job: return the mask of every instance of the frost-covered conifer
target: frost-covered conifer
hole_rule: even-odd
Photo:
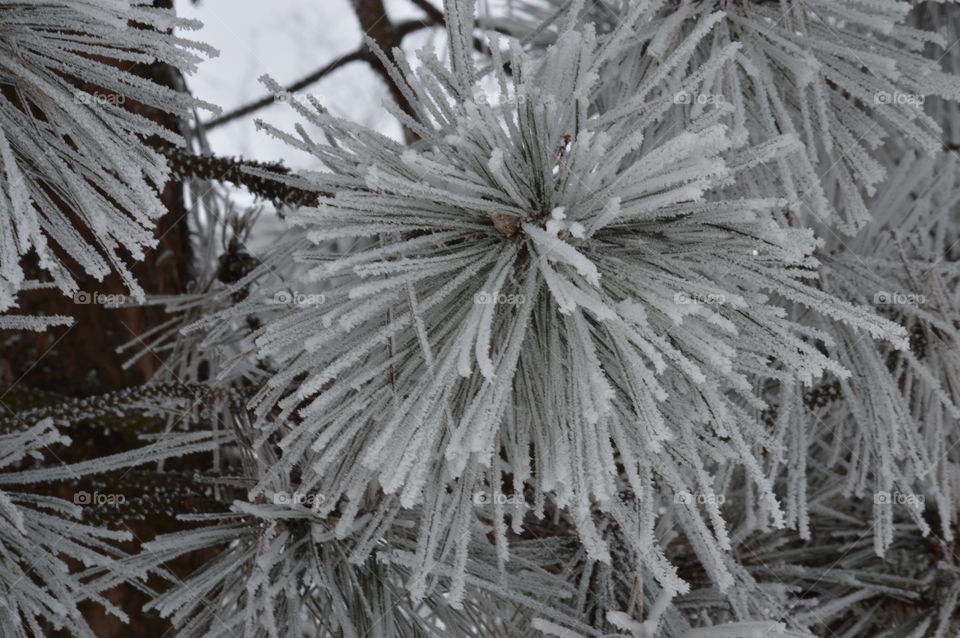
[[[185,71],[195,63],[189,44],[164,31],[179,22],[136,1],[0,3],[15,19],[0,26],[0,44],[20,51],[20,33],[34,28],[73,56],[55,66],[39,49],[0,67],[33,79],[35,111],[3,103],[0,123],[32,118],[44,137],[16,137],[0,126],[11,252],[0,253],[0,309],[11,306],[16,292],[73,281],[42,246],[72,247],[91,275],[124,270],[115,248],[139,257],[160,208],[154,191],[171,169],[188,184],[199,253],[191,290],[153,300],[172,314],[125,346],[129,367],[152,355],[164,362],[150,384],[88,400],[66,400],[2,414],[0,510],[9,524],[0,536],[0,584],[15,591],[31,541],[47,566],[2,610],[18,637],[50,622],[87,636],[77,605],[123,583],[150,596],[143,613],[160,615],[182,636],[499,636],[721,638],[741,637],[948,638],[960,632],[960,554],[957,549],[960,395],[958,284],[960,167],[942,133],[956,130],[955,4],[886,0],[506,0],[444,0],[442,50],[381,50],[374,28],[361,54],[390,83],[405,144],[328,111],[316,98],[296,98],[268,76],[263,80],[303,121],[291,132],[258,120],[257,127],[316,159],[317,171],[151,150],[144,137],[171,134],[125,110],[63,101],[82,83],[174,113],[184,97],[120,73],[106,79],[96,51],[117,61],[152,56]],[[86,567],[62,571],[49,530],[63,528],[64,504],[29,487],[149,464],[206,485],[204,508],[161,502],[179,529],[138,538],[139,552],[119,552],[116,528],[85,523],[63,534]],[[136,447],[59,466],[24,462],[24,451],[60,451],[60,434],[89,422],[137,437]],[[283,207],[284,232],[260,252],[246,247],[259,230],[256,210],[237,213],[214,180],[243,185]],[[20,262],[34,248],[52,281],[28,281]],[[82,38],[35,26],[61,23],[66,11],[82,20]],[[69,173],[58,200],[47,191],[51,172]],[[83,158],[109,145],[125,151],[92,164]],[[0,327],[37,327],[38,320],[7,316]],[[183,577],[175,562],[192,557],[204,561]],[[49,160],[33,173],[21,167],[29,157]],[[371,25],[363,2],[355,5],[361,25]],[[42,501],[59,515],[37,520]],[[90,230],[98,249],[79,241]],[[189,138],[205,149],[202,129]]]

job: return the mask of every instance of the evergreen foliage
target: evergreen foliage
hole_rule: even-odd
[[[189,119],[203,102],[108,64],[163,62],[188,72],[209,49],[170,32],[193,25],[134,0],[0,1],[0,311],[13,307],[18,293],[43,286],[77,290],[61,252],[97,278],[115,270],[144,302],[118,251],[140,259],[163,208],[157,193],[171,174],[191,187],[229,181],[281,207],[284,236],[257,256],[243,246],[257,229],[255,210],[239,214],[215,188],[191,202],[202,255],[191,293],[157,299],[174,317],[138,339],[131,363],[145,352],[163,352],[163,368],[149,384],[99,397],[17,409],[0,418],[0,635],[27,636],[57,628],[92,637],[77,604],[91,600],[112,609],[102,593],[124,582],[151,596],[145,610],[168,618],[179,636],[424,636],[949,638],[960,634],[960,552],[957,535],[960,476],[960,301],[958,290],[960,163],[948,138],[957,127],[959,9],[955,4],[890,0],[517,0],[444,0],[445,52],[373,51],[398,103],[389,107],[406,131],[407,144],[330,113],[316,99],[285,99],[303,121],[290,132],[258,120],[259,129],[316,158],[323,170],[296,173],[279,164],[203,156],[169,146],[184,140],[130,108],[76,97],[112,95]],[[72,522],[82,510],[36,487],[198,455],[209,465],[190,480],[210,486],[204,512],[169,508],[181,527],[120,551],[130,536],[103,523]],[[54,464],[71,428],[90,422],[109,429],[135,420],[138,448]],[[0,316],[0,328],[37,329],[69,317]],[[186,555],[204,555],[204,564],[183,579],[168,564]],[[27,280],[23,262],[35,252],[44,280]],[[284,87],[265,76],[266,89],[282,96]],[[185,137],[202,148],[201,129]]]

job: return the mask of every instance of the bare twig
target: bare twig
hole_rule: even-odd
[[[296,92],[321,79],[328,74],[354,61],[364,60],[366,56],[363,51],[357,50],[331,62],[287,87],[287,92]],[[202,126],[208,131],[238,118],[242,117],[271,104],[275,101],[275,96],[271,94],[229,112],[206,123]]]
[[[375,59],[365,48],[362,47],[332,61],[286,87],[285,91],[289,93],[297,92],[318,81],[333,72],[351,63],[359,61],[370,63]],[[270,94],[226,113],[203,124],[203,128],[208,131],[227,123],[250,114],[273,103],[276,95]],[[430,20],[410,20],[397,24],[394,29],[397,38],[400,42],[408,35],[417,31],[442,24],[431,17]]]

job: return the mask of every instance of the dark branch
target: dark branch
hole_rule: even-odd
[[[310,206],[315,205],[321,193],[288,185],[281,182],[249,173],[246,169],[253,169],[274,174],[279,178],[290,176],[290,169],[279,163],[264,163],[228,157],[206,156],[197,156],[175,146],[157,149],[167,157],[169,166],[177,179],[200,179],[226,182],[245,189],[260,198],[271,201],[276,205]]]
[[[332,61],[323,67],[286,87],[287,92],[296,92],[321,79],[328,74],[350,63],[367,59],[365,52],[358,50]],[[271,94],[216,118],[203,125],[206,130],[210,130],[238,118],[245,116],[273,103],[276,98]]]

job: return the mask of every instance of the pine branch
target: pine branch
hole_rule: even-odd
[[[233,409],[243,411],[246,399],[231,388],[210,386],[198,383],[163,383],[130,387],[93,397],[64,397],[52,394],[41,403],[29,409],[11,410],[12,416],[0,415],[0,433],[19,431],[46,418],[53,418],[58,421],[73,422],[84,420],[112,418],[144,405],[155,405],[164,400],[182,399],[195,401],[205,406],[218,402],[229,403]]]
[[[147,520],[158,527],[161,520],[184,514],[205,514],[223,511],[226,507],[217,497],[213,482],[218,476],[189,470],[167,468],[161,471],[148,468],[135,468],[122,471],[119,477],[114,475],[88,477],[77,487],[84,492],[121,494],[123,499],[115,498],[94,507],[84,508],[84,522],[101,525],[118,521]]]
[[[172,172],[178,179],[203,179],[221,181],[245,188],[251,193],[276,205],[309,206],[316,204],[319,193],[302,189],[246,172],[245,168],[273,173],[280,177],[290,176],[290,169],[279,163],[270,163],[247,160],[240,158],[194,155],[183,149],[175,147],[164,147],[157,149],[166,156]]]

